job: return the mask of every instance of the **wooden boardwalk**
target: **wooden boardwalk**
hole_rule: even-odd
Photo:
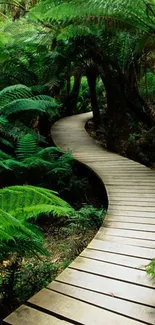
[[[109,204],[108,212],[104,222],[104,227],[101,227],[98,233],[85,250],[75,260],[57,279],[30,299],[27,304],[23,305],[5,319],[5,324],[20,325],[114,325],[128,325],[155,324],[155,288],[143,268],[155,255],[155,173],[140,164],[105,150],[98,145],[87,133],[84,128],[85,123],[92,114],[88,113],[63,119],[57,122],[52,129],[52,135],[56,145],[65,151],[69,148],[73,148],[73,156],[93,169],[104,182],[108,194]]]

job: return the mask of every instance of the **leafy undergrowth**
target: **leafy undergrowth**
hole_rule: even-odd
[[[107,122],[104,121],[104,115],[103,113],[101,125],[96,129],[92,120],[88,121],[86,125],[86,129],[90,136],[94,138],[100,145],[109,150],[117,153],[123,156],[133,160],[153,169],[155,168],[155,128],[149,129],[141,122],[126,120],[126,124],[125,122],[121,129],[115,130],[115,134],[112,141],[111,137],[111,133],[109,136],[108,133]]]
[[[146,271],[148,275],[150,275],[154,283],[155,283],[155,259],[153,259],[146,267]]]
[[[45,236],[45,247],[50,254],[40,259],[32,257],[20,257],[16,255],[5,261],[0,266],[0,276],[1,280],[0,291],[0,300],[1,304],[0,309],[0,321],[16,308],[57,277],[80,253],[88,244],[92,240],[103,221],[107,206],[107,199],[105,190],[102,183],[93,172],[81,164],[75,163],[73,170],[72,180],[69,186],[61,191],[61,197],[69,202],[73,206],[76,211],[76,213],[67,217],[64,216],[60,217],[45,214],[40,216],[35,222],[36,226],[38,226]]]

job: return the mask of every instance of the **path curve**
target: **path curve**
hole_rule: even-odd
[[[30,299],[27,304],[22,306],[15,312],[6,318],[7,324],[20,325],[65,325],[69,324],[82,325],[126,325],[155,324],[155,289],[151,281],[144,271],[144,267],[155,255],[155,173],[144,166],[140,164],[103,149],[85,132],[85,123],[92,116],[91,112],[80,115],[68,117],[57,122],[52,129],[52,136],[56,145],[65,152],[68,148],[72,148],[73,156],[96,172],[103,181],[108,194],[109,204],[108,211],[104,223],[95,237],[88,246],[75,260],[70,266],[59,275],[57,279]]]

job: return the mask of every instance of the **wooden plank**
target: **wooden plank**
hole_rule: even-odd
[[[155,195],[155,191],[153,192],[151,188],[151,191],[148,191],[150,190],[142,187],[141,189],[135,190],[131,188],[122,188],[120,187],[116,189],[114,186],[108,186],[108,192],[113,196],[115,195],[116,197],[122,195],[120,196],[124,197],[129,195],[129,197],[139,197],[137,198],[142,197],[153,198],[154,200]]]
[[[137,258],[135,257],[122,255],[111,253],[113,252],[106,252],[90,249],[85,249],[80,255],[81,257],[85,257],[97,260],[119,265],[126,266],[133,268],[144,270],[146,265],[148,265],[149,261],[148,259]]]
[[[122,222],[116,221],[118,222],[112,221],[111,222],[108,218],[107,221],[104,222],[104,226],[110,228],[108,227],[112,228],[132,230],[137,230],[154,233],[154,241],[155,239],[155,225],[141,224],[140,223],[138,224],[130,222]]]
[[[122,222],[126,223],[127,222],[139,224],[154,225],[155,225],[155,218],[148,218],[142,217],[144,218],[139,217],[123,216],[117,216],[117,217],[112,215],[108,215],[108,217],[104,220],[107,220],[109,222],[113,221],[114,222]]]
[[[128,256],[138,257],[146,259],[153,259],[154,257],[154,250],[152,249],[140,247],[134,247],[130,245],[123,245],[120,243],[115,242],[115,243],[110,240],[110,241],[93,239],[89,244],[87,247],[91,249],[101,250],[102,251],[106,252],[115,253]]]
[[[146,211],[148,212],[144,211],[130,211],[124,210],[122,209],[117,211],[114,209],[111,208],[111,206],[108,210],[107,217],[108,215],[119,216],[130,216],[134,217],[132,216],[139,217],[143,217],[147,218],[145,217],[152,218],[150,217],[154,218],[155,216],[154,212]]]
[[[42,312],[28,306],[24,305],[22,305],[16,310],[7,317],[6,316],[5,321],[7,324],[16,325],[42,325],[40,324],[47,325],[71,325],[71,323],[61,320],[53,316]]]
[[[102,234],[103,236],[107,234],[107,235],[111,235],[129,238],[136,238],[148,240],[152,241],[152,248],[155,248],[155,234],[150,232],[138,231],[122,229],[118,229],[108,228],[101,227],[98,233]]]
[[[102,262],[85,258],[78,256],[75,261],[70,264],[69,268],[71,268],[81,270],[90,273],[106,277],[120,280],[131,283],[138,284],[142,286],[150,287],[154,287],[151,280],[150,279],[146,274],[144,271],[121,266],[118,265],[114,265],[110,263]]]
[[[127,184],[132,182],[134,186],[136,182],[137,183],[140,184],[142,183],[144,187],[146,183],[150,184],[150,185],[154,184],[155,180],[155,178],[154,174],[149,176],[148,175],[143,177],[141,176],[139,177],[135,175],[131,176],[130,174],[125,174],[124,176],[120,176],[118,173],[117,176],[110,175],[110,176],[106,173],[105,177],[106,181],[111,182],[109,181],[113,182],[114,185],[116,181],[117,182],[123,183],[123,181],[127,183]]]
[[[117,212],[118,211],[123,211],[121,210],[125,211],[124,210],[128,212],[129,211],[136,212],[134,211],[147,212],[152,212],[154,215],[155,218],[155,211],[154,213],[155,207],[153,206],[144,206],[140,205],[142,206],[130,205],[126,205],[123,203],[122,203],[118,205],[113,206],[115,205],[113,203],[112,205],[110,204],[109,210],[112,211],[113,211],[113,210]]]
[[[97,322],[98,325],[103,325],[103,319],[106,319],[107,324],[111,324],[120,325],[124,324],[127,325],[139,325],[142,323],[131,319],[103,309],[96,306],[96,301],[94,296],[94,304],[87,303],[60,293],[45,289],[43,289],[29,300],[33,304],[39,306],[49,311],[58,313],[62,316],[84,325],[93,325]]]
[[[133,180],[129,181],[131,180],[126,181],[122,179],[123,180],[112,180],[114,179],[109,180],[105,178],[104,181],[104,183],[107,187],[108,185],[117,186],[123,186],[123,188],[125,183],[126,185],[126,187],[131,186],[132,186],[134,190],[134,186],[136,186],[136,190],[138,190],[138,186],[140,188],[142,186],[146,189],[148,188],[149,189],[153,188],[154,190],[155,184],[155,180],[154,180],[150,182],[149,180],[143,181],[138,180],[132,181]]]
[[[123,299],[129,301],[136,302],[136,303],[150,306],[154,306],[155,296],[155,290],[150,288],[142,287],[132,284],[113,279],[109,279],[105,277],[102,277],[88,273],[82,272],[78,270],[74,269],[67,269],[61,273],[58,277],[56,281],[57,281],[83,288],[93,291]],[[47,286],[50,288],[52,283]],[[91,296],[91,291],[90,294]]]
[[[138,199],[134,200],[130,198],[129,200],[128,198],[128,201],[124,199],[124,201],[122,198],[122,200],[115,198],[116,199],[111,199],[110,202],[110,206],[115,208],[117,206],[129,206],[127,207],[131,206],[135,208],[135,207],[139,207],[138,206],[147,208],[148,207],[153,207],[155,211],[155,201],[151,200],[153,201],[149,201],[146,199],[147,200],[142,199],[140,202]]]
[[[105,241],[110,241],[116,243],[121,243],[123,245],[127,245],[134,246],[152,249],[154,252],[155,246],[154,242],[153,242],[149,240],[145,240],[138,238],[130,238],[122,236],[121,238],[120,233],[118,234],[120,235],[112,234],[106,234],[102,232],[98,232],[96,236],[94,238],[98,240]]]
[[[128,316],[132,319],[134,319],[149,323],[150,324],[154,324],[155,316],[155,309],[147,306],[138,305],[135,303],[123,300],[121,300],[112,296],[107,296],[100,293],[92,292],[91,293],[85,289],[72,286],[62,283],[57,282],[53,282],[50,287],[50,289],[68,296],[71,297],[82,300],[89,303],[94,304],[104,309],[106,309],[110,311],[113,311],[124,316]]]
[[[119,187],[117,183],[117,186],[113,184],[107,184],[108,188],[108,190],[114,193],[126,193],[139,194],[151,194],[155,195],[155,187],[151,185],[140,186],[136,185],[119,185]],[[103,178],[103,182],[105,185],[105,181]]]
[[[129,203],[134,204],[138,203],[142,205],[142,203],[147,204],[147,203],[150,204],[155,202],[155,194],[152,195],[150,194],[144,196],[143,194],[135,195],[137,194],[127,193],[122,193],[122,197],[121,195],[120,197],[121,193],[117,194],[118,193],[112,193],[111,191],[111,194],[109,198],[113,205],[113,202],[123,202],[125,201]]]

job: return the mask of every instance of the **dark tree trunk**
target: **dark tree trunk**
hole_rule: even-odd
[[[81,82],[81,78],[82,78],[81,74],[78,72],[77,71],[74,75],[74,84],[71,92],[70,99],[70,109],[72,114],[74,114],[76,111],[77,105],[79,94]]]
[[[88,70],[87,70],[86,74],[89,87],[90,96],[92,109],[93,113],[93,117],[95,126],[97,126],[99,125],[101,121],[100,116],[100,112],[99,110],[97,96],[96,89],[97,71],[94,69],[90,69]]]
[[[152,124],[152,119],[150,115],[146,111],[146,104],[139,94],[138,89],[135,83],[130,80],[127,76],[121,74],[115,70],[115,72],[110,71],[101,79],[103,80],[107,95],[107,99],[108,111],[107,115],[108,131],[108,138],[107,140],[109,149],[114,150],[116,146],[116,142],[123,136],[121,135],[125,133],[125,130],[129,130],[129,122],[130,118],[137,123],[141,121],[146,125],[150,127]]]
[[[70,78],[71,80],[70,76],[67,76],[66,80],[67,86],[66,84],[67,91],[67,95],[69,98],[70,94],[71,86],[71,82]]]
[[[64,105],[65,105],[66,110],[66,114],[68,115],[72,115],[77,112],[76,111],[77,105],[79,94],[81,82],[81,78],[82,78],[81,74],[78,72],[77,71],[74,75],[74,84],[72,89],[69,95],[70,87],[70,80],[67,81],[67,94]]]

